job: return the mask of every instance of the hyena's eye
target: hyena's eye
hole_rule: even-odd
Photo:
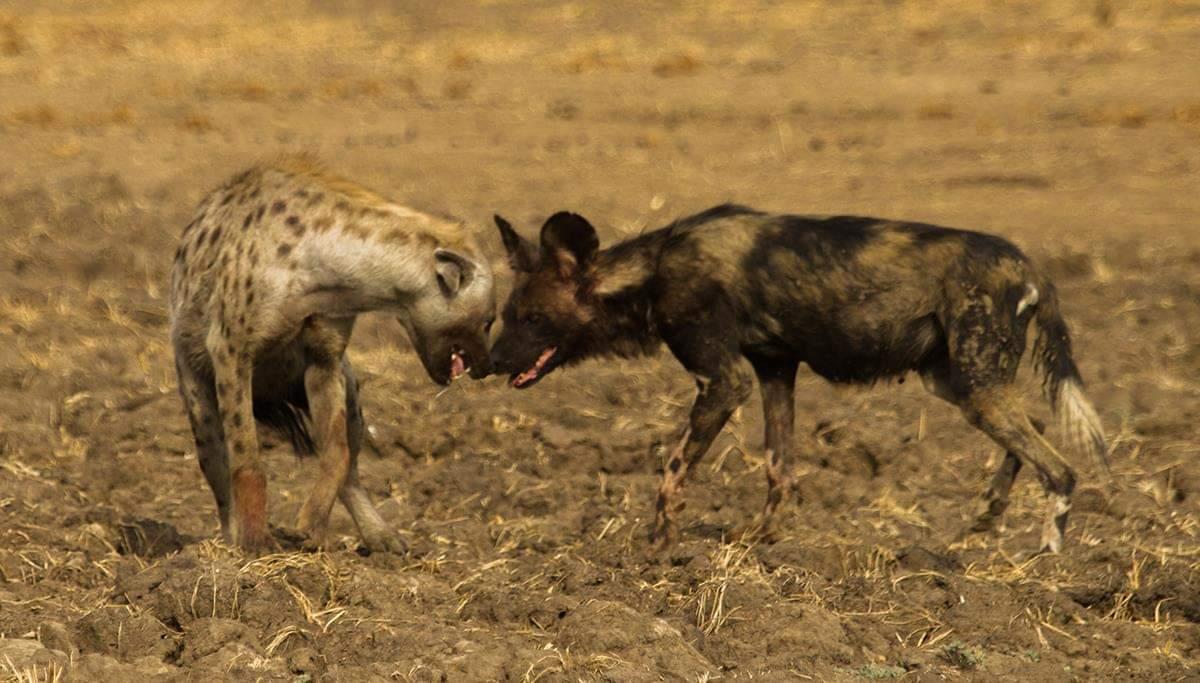
[[[493,326],[495,319],[491,318],[484,322],[483,330],[485,335],[490,333]]]

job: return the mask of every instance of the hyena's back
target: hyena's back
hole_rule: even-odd
[[[868,382],[945,361],[947,328],[974,306],[993,306],[996,318],[986,324],[1012,328],[1021,300],[1042,286],[1021,250],[1000,237],[928,225],[850,216],[820,217],[771,215],[727,205],[692,218],[674,231],[663,253],[659,274],[667,284],[660,306],[671,308],[718,298],[737,310],[739,341],[745,352],[801,358],[817,373],[837,382]]]

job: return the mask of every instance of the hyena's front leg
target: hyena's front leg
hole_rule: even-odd
[[[371,501],[368,493],[359,480],[357,464],[365,433],[365,427],[358,396],[357,384],[348,360],[343,360],[343,371],[346,389],[346,407],[348,423],[349,471],[344,485],[339,493],[340,499],[351,515],[367,548],[374,552],[391,552],[401,555],[407,551],[406,545],[382,517]]]
[[[752,363],[759,381],[763,404],[765,431],[765,467],[768,485],[767,497],[762,512],[747,531],[754,535],[770,536],[773,532],[774,518],[785,497],[793,489],[790,462],[794,430],[794,399],[795,379],[799,363],[795,361],[752,358]]]
[[[256,552],[275,546],[268,533],[266,511],[266,478],[258,443],[253,410],[253,359],[248,349],[240,348],[231,341],[228,329],[220,326],[209,335],[208,348],[212,360],[222,428],[224,433],[230,472],[232,518],[230,522],[232,540],[246,551]]]
[[[675,533],[674,512],[680,507],[677,500],[690,470],[700,461],[735,409],[748,398],[752,382],[746,371],[739,364],[740,359],[729,340],[715,341],[711,336],[716,330],[729,328],[713,328],[704,325],[699,329],[677,330],[665,338],[673,353],[697,379],[698,394],[690,414],[689,425],[679,445],[672,452],[663,470],[663,479],[657,495],[655,525],[651,535],[651,541],[663,547],[672,543]]]
[[[185,352],[176,349],[176,365],[180,391],[186,409],[196,445],[199,465],[213,493],[218,511],[222,538],[227,543],[234,542],[230,524],[231,488],[228,458],[215,388],[212,378],[201,376],[188,365]]]
[[[342,355],[348,342],[353,321],[312,319],[306,325],[303,334],[309,365],[305,368],[304,385],[310,408],[314,437],[319,463],[320,474],[299,514],[298,528],[315,544],[322,545],[332,505],[345,485],[350,470],[351,456],[348,434],[346,379],[342,365]]]

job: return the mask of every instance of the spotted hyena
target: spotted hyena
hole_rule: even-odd
[[[792,447],[794,384],[800,362],[834,383],[869,383],[917,371],[933,394],[958,406],[968,421],[1005,449],[1007,455],[991,483],[972,529],[986,531],[1006,508],[1013,480],[1023,463],[1035,469],[1052,501],[1042,534],[1043,550],[1060,549],[1076,475],[1022,409],[1013,387],[1031,321],[1039,334],[1034,353],[1071,445],[1103,459],[1106,448],[1100,423],[1085,394],[1053,286],[1014,245],[996,236],[923,224],[851,216],[815,217],[770,214],[726,204],[602,250],[593,227],[577,214],[557,213],[544,224],[539,247],[521,238],[503,218],[496,221],[518,279],[503,314],[503,329],[491,352],[496,372],[510,373],[513,387],[529,387],[556,368],[597,354],[640,355],[665,344],[696,380],[698,393],[685,434],[667,461],[657,501],[656,541],[669,540],[681,486],[735,409],[747,399],[757,376],[764,405],[768,496],[763,512],[753,529],[767,529],[791,482],[787,460]]]
[[[298,453],[316,452],[321,473],[300,513],[298,527],[311,541],[320,543],[335,497],[345,504],[369,549],[403,551],[403,544],[374,508],[357,475],[357,456],[364,432],[355,376],[345,352],[358,313],[381,311],[397,314],[431,379],[444,385],[468,371],[476,378],[489,374],[487,332],[494,317],[495,304],[491,269],[464,224],[403,207],[329,172],[310,158],[296,157],[251,168],[207,196],[184,231],[174,261],[171,282],[171,335],[180,387],[195,439],[200,465],[216,499],[223,538],[252,551],[271,545],[266,519],[266,476],[257,440],[256,421],[288,433]]]

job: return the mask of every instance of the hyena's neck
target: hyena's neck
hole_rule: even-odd
[[[288,215],[284,220],[284,230],[295,233],[295,240],[290,249],[296,288],[313,295],[323,313],[349,315],[370,311],[403,312],[418,295],[435,287],[435,251],[439,248],[450,248],[471,258],[477,256],[461,225],[384,201],[356,201],[352,198],[338,197],[323,206],[315,206],[300,215]]]

